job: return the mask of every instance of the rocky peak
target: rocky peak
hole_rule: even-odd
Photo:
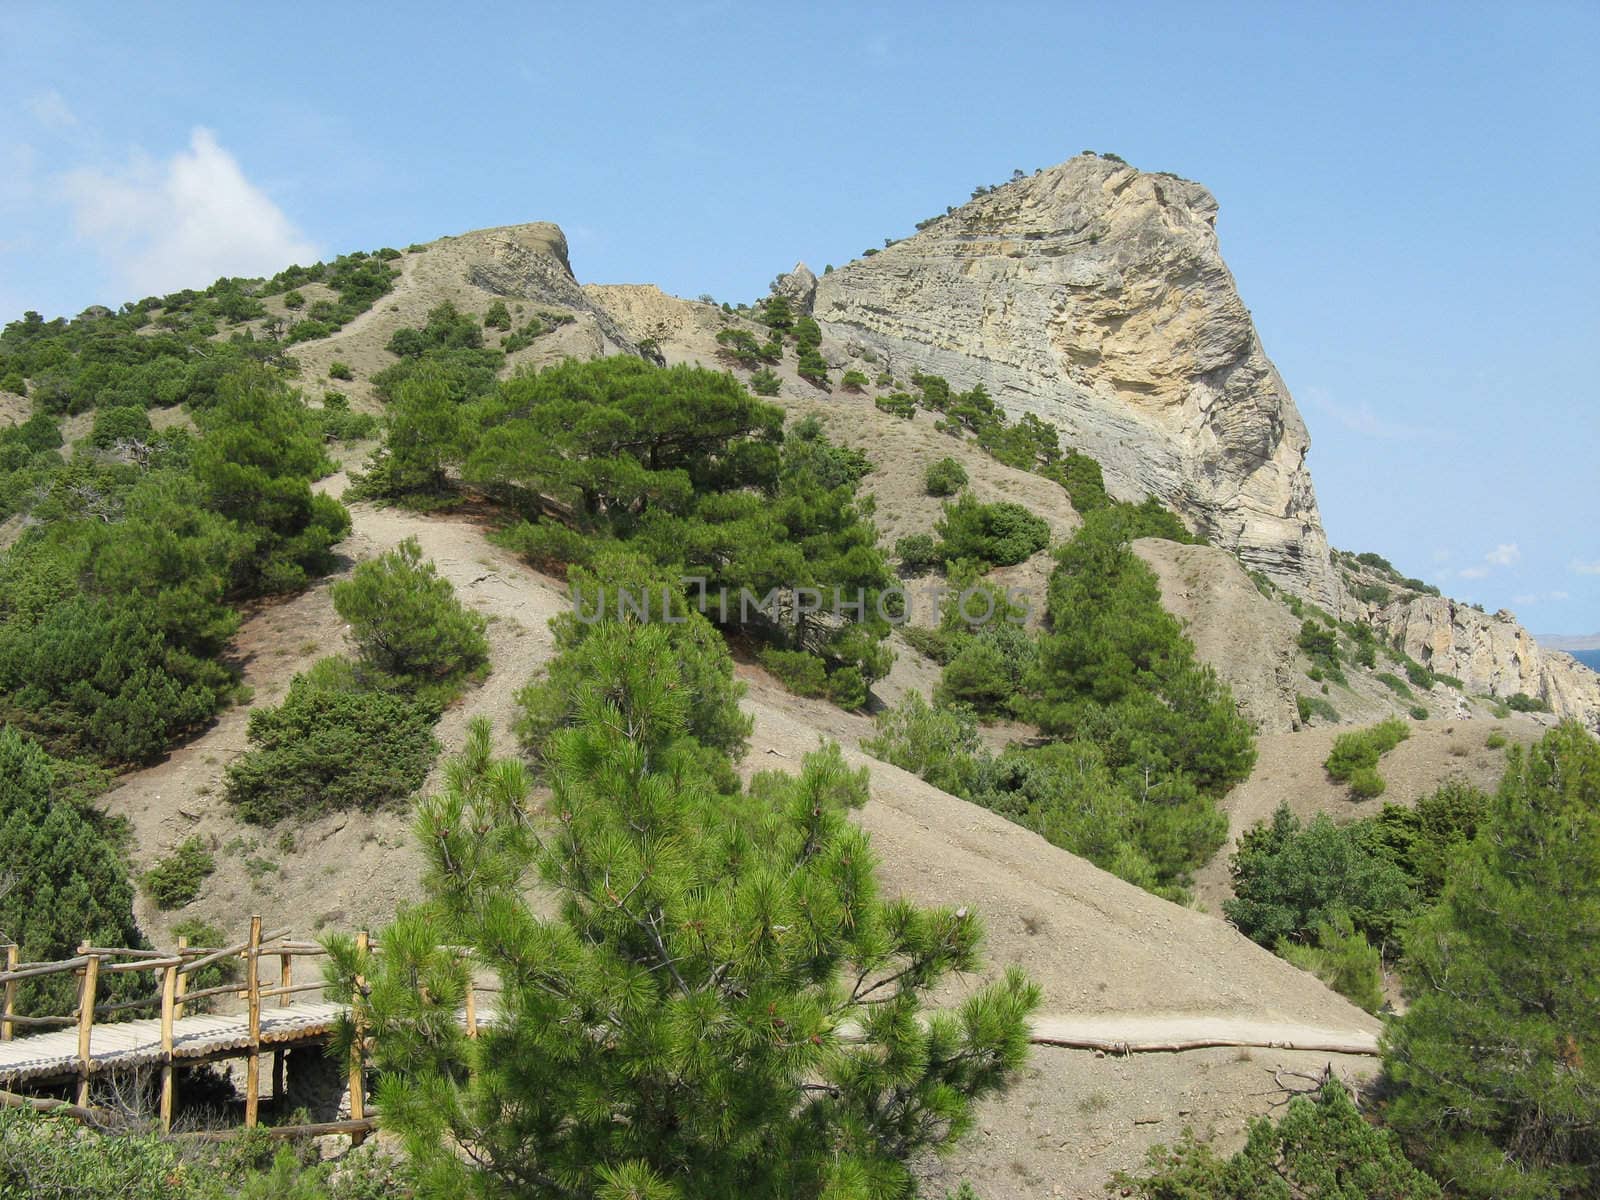
[[[809,314],[813,311],[814,300],[819,280],[804,262],[798,262],[791,271],[779,276],[772,284],[772,294],[785,296],[797,312]]]
[[[1215,231],[1216,201],[1204,187],[1176,176],[1141,172],[1114,158],[1087,154],[991,190],[884,250],[825,275],[817,284],[813,313],[832,337],[870,345],[900,378],[915,370],[943,375],[962,388],[981,382],[1012,415],[1031,412],[1059,426],[1065,441],[1100,460],[1111,492],[1128,500],[1156,494],[1213,540],[1287,589],[1333,608],[1338,588],[1305,459],[1310,439],[1287,389],[1268,359],[1219,251]]]

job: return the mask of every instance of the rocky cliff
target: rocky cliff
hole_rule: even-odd
[[[900,376],[916,370],[940,374],[965,388],[981,381],[1010,413],[1032,412],[1060,427],[1066,441],[1099,459],[1113,493],[1132,500],[1153,493],[1188,517],[1209,538],[1295,593],[1335,607],[1338,588],[1305,459],[1310,440],[1290,395],[1265,354],[1217,246],[1215,199],[1200,185],[1168,175],[1143,173],[1115,159],[1087,154],[995,189],[872,256],[826,274],[817,282],[813,313],[831,337],[871,348]]]
[[[1367,617],[1379,634],[1431,670],[1461,679],[1466,692],[1505,698],[1521,693],[1547,702],[1556,717],[1575,718],[1600,732],[1600,677],[1567,654],[1541,647],[1509,611],[1502,610],[1492,615],[1445,597],[1421,596],[1374,611]]]

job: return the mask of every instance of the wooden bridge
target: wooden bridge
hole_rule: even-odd
[[[264,933],[260,917],[254,917],[245,941],[221,948],[189,947],[182,938],[174,952],[82,945],[72,959],[38,963],[18,962],[18,947],[9,945],[0,981],[4,986],[4,1009],[0,1016],[0,1089],[7,1091],[76,1083],[77,1107],[87,1109],[94,1076],[132,1068],[160,1068],[160,1121],[171,1129],[178,1067],[244,1057],[246,1064],[244,1125],[257,1125],[260,1094],[260,1063],[263,1053],[272,1055],[272,1095],[283,1097],[285,1054],[289,1049],[326,1043],[344,1017],[353,1019],[357,1034],[349,1067],[350,1117],[353,1124],[365,1123],[365,1067],[360,1008],[309,994],[326,988],[323,979],[294,983],[294,960],[327,954],[318,943],[290,940],[288,928]],[[77,1005],[71,1016],[22,1015],[16,1011],[20,983],[69,973],[77,978]],[[149,997],[112,1003],[96,1002],[104,978],[146,972],[159,975],[160,990]],[[216,964],[242,962],[243,979],[194,991],[188,986],[197,973]],[[201,1000],[236,997],[244,1011],[230,1014],[191,1011]],[[463,1017],[469,1037],[477,1034],[476,985],[469,988]],[[277,983],[263,986],[262,959],[276,959]],[[143,1009],[155,1010],[155,1016],[107,1021],[98,1019]],[[364,932],[356,940],[362,950],[371,946]],[[19,1038],[18,1030],[52,1029]]]

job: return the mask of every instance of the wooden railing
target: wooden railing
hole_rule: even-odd
[[[80,945],[74,958],[53,962],[20,963],[17,945],[5,947],[3,1010],[0,1014],[0,1041],[12,1041],[18,1029],[77,1027],[77,1108],[88,1109],[93,1069],[92,1036],[96,1018],[147,1008],[159,1013],[161,1084],[159,1111],[163,1128],[171,1129],[175,1097],[174,1027],[188,1007],[210,998],[233,996],[243,1002],[248,1043],[241,1049],[223,1052],[221,1056],[246,1058],[245,1127],[258,1124],[262,1014],[264,1003],[289,1008],[293,996],[326,988],[326,979],[295,983],[294,960],[328,954],[317,942],[291,940],[289,927],[263,932],[261,917],[253,916],[246,939],[221,948],[193,947],[180,937],[174,951]],[[54,1016],[23,1015],[17,1012],[18,986],[23,982],[71,972],[78,978],[77,1004],[72,1015]],[[362,1002],[366,981],[358,975],[350,1016],[355,1027],[348,1069],[351,1124],[366,1123],[366,1043]],[[97,1002],[102,976],[159,972],[159,990],[148,997],[109,1003]],[[189,983],[203,969],[230,960],[241,960],[244,979],[191,991]],[[466,991],[463,1018],[468,1037],[478,1035],[477,992],[498,990],[471,982]],[[272,1093],[275,1100],[285,1095],[285,1047],[268,1047],[272,1054]],[[277,984],[263,986],[261,959],[277,958]],[[379,950],[364,930],[355,936],[358,950]],[[364,1133],[354,1129],[352,1136],[359,1145]]]
[[[77,1027],[77,1106],[87,1109],[93,1070],[92,1036],[96,1018],[148,1008],[159,1014],[161,1075],[160,1118],[164,1129],[171,1126],[175,1094],[174,1026],[191,1006],[211,997],[236,996],[244,1003],[249,1042],[241,1054],[246,1058],[245,1125],[254,1126],[258,1119],[262,1005],[275,999],[279,1007],[288,1007],[292,995],[324,989],[325,980],[294,983],[294,959],[327,954],[321,944],[290,940],[288,927],[263,933],[261,917],[252,917],[248,936],[236,944],[218,948],[192,947],[181,937],[174,952],[81,944],[73,958],[52,962],[22,963],[16,945],[6,946],[3,1009],[0,1013],[0,1041],[12,1041],[19,1029]],[[71,1016],[25,1016],[16,1011],[19,984],[71,972],[78,977],[76,1010]],[[97,1002],[102,976],[159,972],[159,990],[151,996],[110,1003]],[[203,969],[235,958],[243,963],[243,980],[192,990],[189,982]],[[284,1049],[273,1052],[273,1095],[280,1098],[284,1090]],[[261,958],[278,958],[277,986],[262,986]],[[352,1104],[360,1108],[360,1077],[352,1072]]]

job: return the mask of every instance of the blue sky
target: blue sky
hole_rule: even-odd
[[[1591,3],[1510,5],[888,4],[868,7],[691,3],[668,5],[298,5],[7,5],[0,12],[0,320],[32,307],[52,315],[339,251],[419,241],[486,225],[545,219],[563,224],[581,280],[655,282],[675,293],[752,300],[793,261],[843,262],[987,184],[1094,148],[1202,181],[1219,197],[1221,244],[1262,334],[1313,431],[1311,461],[1326,525],[1335,545],[1378,552],[1463,599],[1512,608],[1536,632],[1600,630],[1600,426],[1592,352],[1600,345],[1600,223],[1593,217],[1600,176],[1600,7]]]

